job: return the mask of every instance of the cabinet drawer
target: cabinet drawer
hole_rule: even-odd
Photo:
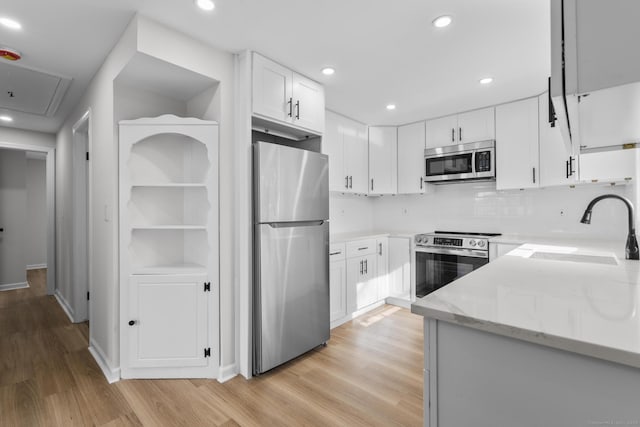
[[[366,239],[346,243],[346,252],[348,258],[367,255],[375,253],[376,249],[376,239]]]
[[[330,244],[330,249],[329,253],[330,257],[330,262],[342,260],[346,259],[345,258],[345,244],[343,243],[333,243],[335,244]]]

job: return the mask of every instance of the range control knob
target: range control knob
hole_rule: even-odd
[[[427,244],[429,240],[429,238],[425,236],[423,239],[423,244]]]
[[[415,240],[417,244],[418,244],[422,243],[422,236],[418,236],[420,235],[416,236]]]
[[[471,247],[475,247],[476,245],[476,241],[472,239],[472,240],[469,241],[469,243]]]
[[[484,248],[486,246],[486,242],[484,240],[480,240],[479,242],[478,240],[478,245],[480,248]]]

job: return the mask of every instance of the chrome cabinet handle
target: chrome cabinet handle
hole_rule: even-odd
[[[379,255],[382,256],[382,243],[379,243]]]
[[[288,116],[291,117],[292,117],[292,99],[291,97],[287,103],[289,105],[289,109]]]
[[[372,177],[371,182],[371,191],[375,190],[374,189],[374,180]]]
[[[338,251],[334,252],[330,252],[330,256],[337,255],[341,254],[341,251]]]
[[[352,178],[354,177],[350,176],[349,177],[349,187],[350,189],[354,188],[352,186]]]
[[[566,163],[566,178],[568,179],[570,176],[570,171],[569,173],[570,167],[568,159],[565,163]]]
[[[364,273],[367,274],[368,272],[368,260],[365,260],[364,263],[365,269]]]
[[[296,105],[296,119],[299,120],[300,118],[300,102],[301,101],[297,100]]]
[[[364,266],[364,261],[361,260],[360,263],[360,273],[362,276],[363,272]]]
[[[455,142],[455,130],[453,127],[451,130],[451,141],[454,142]]]
[[[463,128],[459,127],[459,141],[462,141],[462,129]]]
[[[349,186],[349,177],[347,176],[345,176],[345,188],[347,188],[348,190]]]
[[[532,171],[533,183],[536,183],[536,168],[534,167],[533,166]]]
[[[420,189],[423,190],[423,179],[424,178],[420,177]]]

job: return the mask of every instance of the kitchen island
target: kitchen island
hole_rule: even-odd
[[[425,353],[424,386],[425,426],[549,426],[640,425],[640,291],[640,262],[625,260],[606,244],[592,245],[578,243],[569,245],[525,244],[493,262],[426,296],[412,305],[412,312],[424,316]]]

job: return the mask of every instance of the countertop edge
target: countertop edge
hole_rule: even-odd
[[[548,334],[541,332],[473,318],[462,314],[456,314],[422,306],[414,302],[411,306],[411,312],[422,316],[426,319],[432,319],[470,328],[536,344],[620,364],[640,368],[640,354],[630,352],[601,345]]]

